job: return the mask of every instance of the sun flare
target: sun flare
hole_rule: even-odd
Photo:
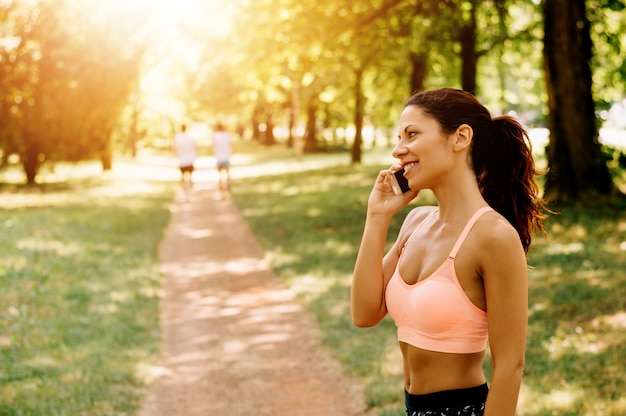
[[[163,123],[163,128],[155,128],[167,135],[173,119],[180,123],[186,114],[185,99],[189,92],[189,74],[200,73],[217,44],[227,44],[233,29],[232,18],[238,3],[226,0],[114,0],[99,5],[100,10],[123,21],[122,27],[130,23],[140,26],[140,40],[145,46],[144,62],[137,103],[141,108],[142,118],[154,124]]]
[[[116,16],[121,19],[145,25],[157,41],[166,39],[174,33],[192,33],[211,38],[228,36],[232,30],[232,16],[237,3],[226,0],[113,0],[106,2],[99,3],[97,7],[103,12]]]

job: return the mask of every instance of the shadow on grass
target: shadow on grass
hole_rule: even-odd
[[[528,347],[524,382],[528,388],[526,414],[588,414],[617,415],[626,413],[626,403],[622,393],[626,387],[626,375],[623,370],[623,359],[626,354],[626,244],[626,214],[619,202],[614,206],[602,206],[584,209],[562,206],[559,215],[552,216],[547,220],[548,238],[536,237],[536,244],[530,253],[530,263],[536,268],[530,272],[530,309]]]
[[[55,182],[38,183],[34,184],[0,182],[0,193],[13,193],[32,194],[41,193],[64,192],[71,192],[91,187],[100,182],[100,180],[96,178],[83,178],[85,179],[73,180],[66,180]]]

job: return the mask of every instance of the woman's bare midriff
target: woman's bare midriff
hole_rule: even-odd
[[[405,389],[411,394],[424,394],[447,390],[467,388],[478,386],[486,382],[482,367],[485,352],[462,354],[443,353],[425,350],[400,342],[404,363]]]

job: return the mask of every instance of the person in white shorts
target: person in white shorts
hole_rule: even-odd
[[[190,191],[192,184],[192,176],[194,169],[194,163],[197,157],[197,150],[195,140],[192,135],[187,132],[187,128],[185,124],[181,124],[181,131],[174,137],[175,147],[179,163],[179,167],[181,172],[181,183],[186,193]]]
[[[221,122],[217,124],[213,137],[214,153],[218,173],[218,179],[220,190],[226,190],[230,189],[230,174],[229,170],[230,166],[230,160],[232,152],[232,138],[230,133],[226,129],[224,125]]]

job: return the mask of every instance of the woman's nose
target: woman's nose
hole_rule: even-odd
[[[402,141],[398,141],[392,152],[393,157],[398,158],[406,153],[406,148],[403,144]]]

